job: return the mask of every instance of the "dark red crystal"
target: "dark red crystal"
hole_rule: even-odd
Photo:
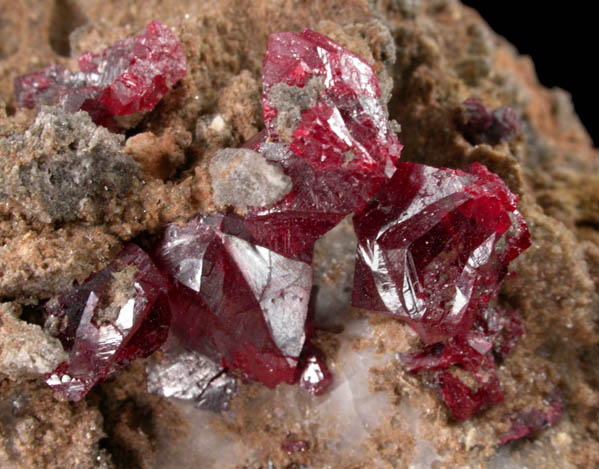
[[[298,369],[299,374],[297,379],[299,386],[313,395],[318,396],[324,394],[333,383],[333,376],[326,364],[326,360],[322,351],[313,345],[308,344],[305,348],[300,358]]]
[[[109,127],[115,125],[111,120],[112,116],[122,116],[142,111],[150,111],[165,96],[169,89],[186,75],[186,62],[182,45],[166,25],[154,21],[148,25],[143,33],[120,41],[107,48],[100,54],[86,52],[79,57],[78,61],[80,72],[74,73],[59,66],[51,66],[44,71],[18,77],[14,80],[14,89],[19,107],[32,108],[39,104],[59,105],[69,112],[87,111],[97,124]]]
[[[524,438],[531,436],[543,429],[554,426],[560,422],[563,414],[563,402],[559,390],[555,389],[551,394],[547,400],[547,408],[534,410],[525,412],[516,412],[510,416],[511,426],[509,431],[500,439],[500,446]]]
[[[293,189],[281,202],[266,210],[256,210],[247,218],[246,225],[255,237],[276,251],[291,256],[310,251],[314,241],[336,225],[346,215],[362,208],[392,176],[402,148],[390,125],[380,99],[381,95],[376,73],[365,61],[324,36],[309,30],[298,33],[278,33],[270,37],[263,73],[263,101],[266,132],[248,144],[251,148],[264,154],[268,160],[280,164],[293,181]]]
[[[513,140],[521,131],[521,122],[519,117],[514,110],[508,107],[501,107],[491,111],[481,103],[474,98],[470,98],[462,103],[462,115],[459,123],[466,137],[474,144],[483,143],[494,145]]]
[[[296,378],[296,368],[306,337],[305,323],[312,280],[312,267],[304,262],[286,257],[258,244],[244,226],[242,220],[232,215],[199,217],[183,226],[171,225],[167,227],[164,237],[155,252],[156,263],[169,275],[173,284],[168,298],[173,312],[172,331],[188,345],[213,359],[229,369],[237,370],[269,387],[273,387],[282,382],[293,383]]]
[[[93,386],[105,380],[118,370],[138,358],[147,357],[160,347],[168,336],[170,313],[167,296],[167,280],[158,270],[145,252],[131,243],[121,252],[113,263],[80,286],[75,287],[57,300],[47,305],[48,317],[47,324],[58,324],[57,334],[69,354],[69,359],[48,376],[47,383],[70,400],[78,401],[84,397]]]
[[[298,452],[302,453],[309,450],[310,446],[308,441],[302,439],[298,439],[297,435],[293,434],[290,434],[285,441],[281,446],[281,449],[289,454],[298,453]]]
[[[339,170],[318,172],[291,152],[286,146],[276,143],[265,143],[260,146],[260,151],[268,161],[280,164],[293,181],[293,189],[283,200],[266,210],[254,211],[245,217],[245,225],[255,238],[273,250],[289,257],[299,257],[307,261],[311,258],[314,243],[356,208],[356,197],[365,201],[370,190],[368,184],[361,185],[362,179],[360,175]]]
[[[352,300],[353,306],[387,313],[398,319],[408,322],[423,340],[429,344],[467,333],[472,327],[478,313],[486,309],[490,300],[496,296],[501,282],[506,275],[509,262],[530,245],[529,233],[523,218],[516,209],[517,199],[498,177],[479,164],[474,164],[465,171],[435,168],[403,162],[390,182],[364,211],[354,217],[354,224],[359,241]]]
[[[408,371],[415,374],[430,373],[438,388],[441,398],[448,407],[453,417],[457,420],[469,419],[477,413],[502,401],[503,397],[497,373],[497,363],[501,362],[518,342],[523,332],[523,326],[518,314],[512,311],[505,312],[495,308],[489,308],[477,315],[473,328],[464,335],[454,337],[446,341],[427,346],[420,352],[401,356],[402,361]],[[459,368],[470,376],[476,385],[467,384],[450,372]]]

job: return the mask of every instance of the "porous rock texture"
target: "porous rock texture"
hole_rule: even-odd
[[[316,300],[317,342],[337,379],[331,392],[316,398],[284,384],[272,391],[242,382],[226,414],[213,414],[146,393],[144,363],[135,363],[76,404],[64,402],[37,378],[14,372],[5,348],[19,344],[3,341],[0,368],[0,467],[99,467],[314,468],[377,467],[596,467],[599,463],[599,211],[599,155],[575,114],[567,92],[540,87],[530,58],[521,56],[473,11],[452,0],[255,1],[244,4],[242,15],[236,0],[214,2],[83,0],[1,0],[0,57],[0,299],[3,310],[17,311],[21,304],[27,313],[0,323],[1,330],[46,347],[39,330],[15,321],[41,322],[35,306],[109,264],[126,240],[149,243],[164,224],[215,210],[209,161],[220,149],[237,147],[261,129],[261,69],[269,33],[310,28],[327,35],[371,63],[379,75],[391,118],[401,123],[402,160],[455,168],[478,161],[499,175],[521,198],[519,206],[529,225],[534,245],[518,259],[500,294],[500,306],[518,310],[526,323],[526,336],[499,369],[506,401],[468,422],[453,423],[425,379],[405,373],[395,354],[417,347],[417,339],[408,327],[385,317],[349,310],[349,292],[353,259],[344,246],[356,243],[351,231],[342,225],[316,246],[315,283],[329,299]],[[189,75],[122,137],[97,128],[82,114],[66,116],[54,109],[17,111],[11,85],[14,77],[57,63],[74,70],[76,56],[84,50],[98,51],[114,41],[140,31],[153,19],[166,23],[184,44]],[[458,129],[462,101],[474,97],[490,109],[511,106],[522,119],[522,133],[510,143],[472,145]],[[559,425],[535,435],[533,440],[497,448],[513,412],[542,409],[556,388],[564,400],[564,417]],[[93,173],[91,183],[69,184],[81,176]]]

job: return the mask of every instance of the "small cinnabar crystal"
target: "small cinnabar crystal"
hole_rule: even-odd
[[[79,72],[71,72],[60,66],[52,66],[43,71],[18,77],[14,81],[14,90],[19,107],[34,108],[37,104],[59,105],[69,112],[87,111],[96,124],[112,128],[116,124],[111,120],[113,116],[122,116],[153,109],[172,87],[186,75],[186,61],[182,45],[167,26],[155,21],[148,25],[143,33],[117,42],[98,54],[86,52],[78,58]]]
[[[346,215],[361,209],[393,175],[402,147],[392,129],[383,105],[377,76],[374,70],[362,59],[328,38],[313,31],[307,30],[300,33],[285,32],[271,35],[264,64],[263,81],[263,102],[266,131],[245,145],[263,154],[268,161],[280,164],[293,182],[293,189],[284,199],[270,208],[254,210],[246,219],[246,225],[255,237],[278,252],[293,255],[307,252],[309,258],[314,242],[341,221]]]
[[[469,419],[477,413],[502,401],[503,397],[497,372],[497,366],[517,343],[523,332],[523,326],[516,312],[504,312],[494,308],[489,308],[477,316],[474,327],[464,335],[454,337],[444,342],[427,346],[420,352],[401,356],[401,360],[408,371],[415,374],[430,373],[442,400],[448,407],[453,417],[457,420]],[[468,384],[461,379],[459,373],[453,374],[458,370],[470,376],[472,380],[466,380]]]
[[[355,307],[384,312],[411,325],[424,342],[431,344],[468,332],[472,327],[478,313],[484,310],[497,294],[501,282],[507,273],[509,262],[530,245],[530,238],[524,219],[516,209],[517,198],[498,177],[479,164],[474,164],[465,171],[435,168],[408,163],[400,163],[392,179],[364,211],[354,216],[354,224],[359,241],[354,280],[352,303]]]
[[[333,376],[326,364],[326,360],[322,351],[313,345],[308,344],[301,355],[298,369],[299,375],[297,380],[300,387],[313,395],[318,396],[324,394],[333,383]]]
[[[229,369],[240,371],[250,378],[261,382],[271,388],[282,382],[292,383],[296,381],[296,371],[298,360],[306,339],[306,322],[309,297],[312,284],[312,269],[308,263],[286,257],[256,243],[239,218],[232,215],[216,215],[197,218],[182,226],[169,225],[154,254],[157,263],[169,276],[173,284],[169,296],[173,316],[172,331],[186,346],[199,351]]]
[[[522,411],[516,412],[509,416],[511,424],[508,432],[501,437],[499,444],[502,446],[508,443],[532,436],[539,431],[556,425],[561,421],[563,414],[563,403],[561,393],[556,388],[549,396],[545,402],[546,408],[527,411]]]
[[[521,131],[522,125],[519,117],[514,110],[509,107],[501,107],[491,111],[476,99],[470,98],[463,102],[458,124],[465,136],[471,143],[476,144],[484,143],[494,145],[511,141],[516,138]]]
[[[69,354],[69,359],[58,366],[56,370],[48,376],[47,383],[70,400],[78,401],[84,397],[94,385],[102,382],[135,359],[149,356],[162,345],[168,336],[170,313],[167,296],[167,280],[158,270],[146,253],[135,245],[129,244],[105,270],[99,272],[83,284],[74,288],[56,300],[48,303],[46,307],[49,314],[46,324],[49,329],[54,331]]]

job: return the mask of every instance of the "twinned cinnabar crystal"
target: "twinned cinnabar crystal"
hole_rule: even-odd
[[[169,225],[154,254],[157,263],[170,277],[172,285],[168,298],[173,312],[172,332],[189,348],[200,352],[228,369],[237,370],[249,378],[259,381],[271,388],[282,382],[292,383],[296,381],[298,361],[306,339],[306,322],[312,279],[312,267],[303,261],[284,256],[257,243],[244,226],[243,220],[233,215],[213,215],[194,219],[184,226]]]
[[[501,282],[507,274],[509,263],[530,245],[530,237],[525,221],[516,208],[518,199],[498,177],[479,164],[473,164],[464,171],[441,169],[402,162],[389,183],[364,210],[353,218],[359,242],[352,299],[354,306],[386,313],[409,324],[427,345],[420,353],[402,356],[402,361],[410,373],[431,373],[440,395],[455,419],[464,420],[503,400],[496,367],[510,352],[524,332],[522,323],[516,312],[504,312],[490,305],[497,297]]]
[[[359,241],[352,299],[353,306],[387,313],[410,324],[424,342],[429,344],[467,333],[472,327],[477,316],[497,294],[511,260],[530,245],[530,238],[524,219],[516,209],[517,198],[498,177],[479,164],[474,164],[465,171],[442,169],[402,162],[389,183],[368,206],[364,211],[354,217],[354,225]]]
[[[280,164],[293,182],[293,189],[284,199],[270,208],[254,210],[246,219],[246,225],[255,237],[274,249],[292,255],[311,250],[313,243],[348,214],[361,209],[393,175],[402,147],[391,127],[381,101],[381,93],[375,71],[361,58],[324,36],[309,30],[298,33],[280,33],[271,35],[264,64],[263,81],[263,102],[266,131],[245,146],[260,152],[270,161]]]
[[[58,337],[69,354],[69,360],[60,364],[47,379],[47,383],[70,400],[78,401],[84,397],[94,385],[102,382],[135,359],[149,356],[163,344],[168,335],[170,316],[167,294],[168,286],[167,280],[155,266],[148,255],[136,245],[129,244],[105,270],[99,272],[87,281],[46,305],[48,316],[45,326]]]
[[[115,124],[110,120],[114,116],[122,116],[153,109],[172,87],[186,75],[186,61],[182,45],[166,25],[154,21],[148,25],[143,33],[117,42],[99,54],[86,52],[78,58],[79,72],[71,72],[60,66],[52,66],[41,72],[17,77],[14,82],[14,89],[19,107],[34,108],[37,104],[59,105],[69,112],[87,111],[96,124],[113,128]]]

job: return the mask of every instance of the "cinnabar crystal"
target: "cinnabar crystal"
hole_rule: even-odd
[[[246,146],[264,154],[269,161],[279,163],[293,182],[293,189],[283,200],[268,209],[254,211],[247,219],[247,227],[255,237],[274,249],[287,255],[310,254],[314,242],[349,214],[361,209],[393,175],[402,147],[391,127],[385,110],[380,101],[381,94],[376,73],[364,60],[324,36],[309,30],[298,33],[280,33],[271,35],[264,64],[263,81],[263,101],[266,132],[250,142]]]
[[[353,306],[387,313],[410,324],[424,342],[430,344],[467,333],[471,329],[478,314],[486,309],[490,300],[496,296],[511,260],[530,245],[529,233],[523,218],[516,208],[517,198],[498,177],[479,164],[474,164],[465,171],[435,168],[408,163],[400,163],[392,179],[364,211],[354,217],[354,224],[359,241],[352,299]]]
[[[538,409],[527,411],[522,411],[516,412],[509,417],[511,424],[509,431],[502,436],[499,444],[502,446],[511,442],[532,436],[540,430],[554,426],[561,421],[563,413],[563,403],[561,394],[557,388],[550,395],[546,402],[547,407],[544,409]]]
[[[461,115],[458,123],[465,136],[471,143],[475,144],[486,143],[486,144],[495,145],[513,140],[521,131],[522,125],[519,117],[513,109],[509,107],[501,107],[491,111],[476,99],[470,98],[463,102]]]
[[[440,397],[448,407],[452,417],[458,420],[469,419],[477,413],[502,401],[503,397],[497,373],[497,364],[502,361],[520,339],[523,329],[521,322],[516,312],[504,312],[494,308],[489,308],[477,316],[475,326],[464,335],[454,337],[444,342],[428,345],[420,352],[401,356],[402,361],[408,371],[415,374],[429,373],[437,386]],[[473,378],[464,382],[455,372],[459,369]],[[472,386],[472,379],[476,385]]]
[[[86,52],[78,58],[80,72],[71,72],[60,66],[52,66],[43,71],[18,77],[14,80],[14,89],[19,107],[34,108],[37,104],[59,105],[69,112],[87,111],[95,123],[111,128],[117,125],[111,120],[113,116],[122,116],[153,109],[172,87],[186,75],[186,61],[182,45],[167,26],[155,21],[148,25],[143,33],[117,42],[98,54]]]
[[[225,216],[216,215],[196,218],[184,226],[168,225],[163,239],[156,249],[155,258],[160,267],[168,274],[173,284],[169,297],[173,315],[172,330],[186,345],[212,358],[226,368],[240,371],[248,377],[259,381],[271,388],[282,382],[295,383],[298,360],[306,339],[305,323],[312,280],[312,269],[308,263],[286,257],[258,244],[246,230],[241,219],[231,215]]]
[[[58,366],[56,370],[48,376],[47,383],[70,400],[79,401],[90,391],[93,386],[104,381],[116,371],[136,359],[149,356],[163,344],[168,335],[170,316],[167,295],[167,280],[158,270],[146,253],[135,245],[129,244],[107,268],[47,305],[48,316],[47,323],[57,326],[57,335],[69,353],[69,359]]]

